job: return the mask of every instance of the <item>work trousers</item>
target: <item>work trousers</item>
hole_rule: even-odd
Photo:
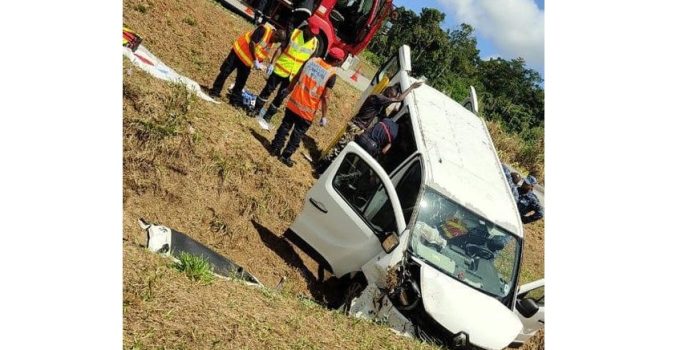
[[[355,142],[371,155],[373,158],[377,158],[381,150],[375,140],[371,139],[367,133],[364,133],[356,137]]]
[[[215,95],[220,95],[226,80],[231,73],[236,69],[236,78],[231,95],[238,100],[242,96],[242,91],[249,76],[251,69],[243,63],[232,48],[231,51],[220,67],[220,71],[213,84],[210,92]]]
[[[281,155],[285,158],[290,158],[297,149],[303,137],[311,125],[311,122],[304,119],[293,112],[290,109],[286,108],[284,116],[280,125],[272,142],[272,148],[278,151],[283,147],[286,137],[292,128],[292,134],[286,146]]]
[[[265,86],[259,94],[258,99],[256,106],[256,110],[262,107],[266,102],[274,90],[278,87],[278,92],[272,103],[272,105],[279,109],[283,101],[287,96],[285,92],[290,82],[289,76],[284,78],[272,72],[268,78]]]

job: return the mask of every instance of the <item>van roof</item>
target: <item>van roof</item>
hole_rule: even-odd
[[[523,232],[521,220],[490,136],[483,120],[443,93],[426,84],[411,93],[418,115],[413,125],[419,125],[421,135],[416,135],[421,144],[425,160],[431,164],[426,182],[429,186],[446,195],[467,208],[522,238]]]

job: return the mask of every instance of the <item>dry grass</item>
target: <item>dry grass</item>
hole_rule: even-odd
[[[314,182],[311,165],[301,155],[323,149],[352,113],[358,92],[339,79],[331,99],[329,127],[314,125],[293,159],[296,163],[292,170],[270,156],[264,148],[274,134],[261,131],[254,120],[225,103],[217,105],[198,99],[182,88],[153,78],[124,61],[123,107],[124,277],[124,340],[126,348],[317,348],[427,348],[418,342],[395,336],[384,328],[339,315],[303,301],[302,297],[323,298],[323,287],[313,280],[316,264],[281,237],[301,208],[305,194]],[[124,23],[143,37],[145,46],[172,68],[204,85],[210,85],[237,35],[252,28],[250,24],[211,0],[124,0]],[[216,251],[233,259],[270,288],[286,278],[279,292],[246,288],[236,283],[219,280],[208,286],[193,282],[170,267],[170,263],[142,250],[146,237],[135,221],[141,217],[182,231]],[[247,83],[248,90],[258,92],[264,86],[264,75],[255,71]],[[278,126],[280,114],[272,122]]]
[[[523,346],[518,349],[520,350],[545,350],[544,331],[545,330],[539,330],[536,335],[535,335],[526,342]]]
[[[511,165],[525,176],[530,170],[534,170],[540,183],[543,183],[544,177],[544,151],[543,138],[538,139],[536,144],[532,144],[524,140],[517,134],[512,134],[504,131],[500,123],[493,121],[487,121],[487,125],[490,133],[500,157],[503,162]]]
[[[129,349],[311,349],[395,349],[400,348],[423,349],[435,349],[428,345],[396,335],[387,328],[370,322],[348,317],[328,310],[285,291],[255,288],[236,282],[217,278],[210,286],[194,281],[172,267],[170,261],[126,242],[124,246],[124,348]]]

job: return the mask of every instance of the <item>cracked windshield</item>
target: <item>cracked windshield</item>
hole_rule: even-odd
[[[519,253],[517,238],[499,227],[444,197],[432,189],[427,188],[420,203],[420,209],[411,240],[410,247],[414,255],[453,277],[473,287],[500,297],[507,296],[514,274],[514,269]]]

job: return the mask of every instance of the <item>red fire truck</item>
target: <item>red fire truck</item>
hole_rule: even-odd
[[[364,49],[380,29],[385,19],[393,13],[393,0],[316,0],[313,15],[307,20],[319,26],[320,30],[319,38],[320,42],[318,53],[325,54],[330,47],[339,47],[349,54],[356,55]],[[270,0],[263,12],[275,26],[286,28],[293,6],[290,0]],[[252,18],[253,11],[259,0],[222,0]]]

